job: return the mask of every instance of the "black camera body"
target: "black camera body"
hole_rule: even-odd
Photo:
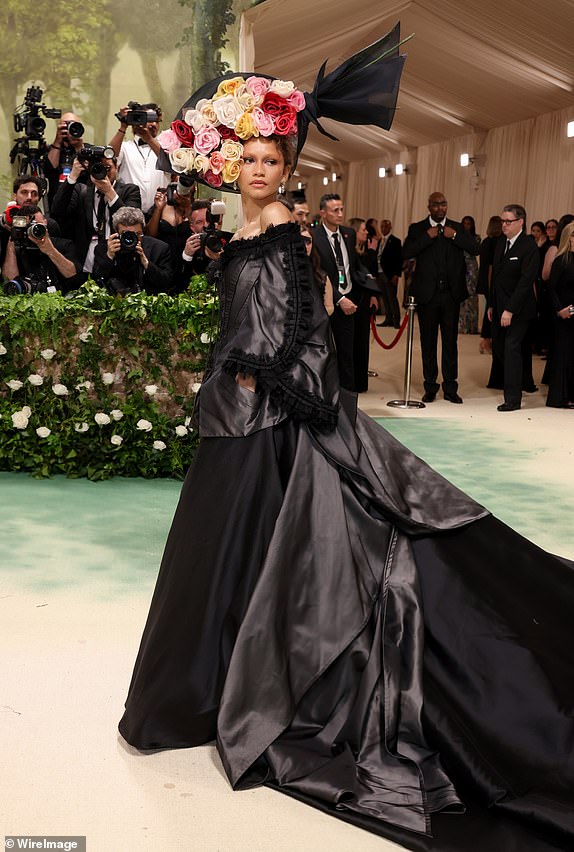
[[[5,296],[20,295],[31,295],[38,293],[54,292],[56,288],[49,275],[45,276],[30,274],[23,277],[19,277],[4,283],[3,288]]]
[[[43,94],[43,90],[39,87],[33,86],[28,88],[25,95],[24,102],[13,114],[14,127],[15,133],[20,133],[24,132],[29,139],[34,139],[38,140],[42,139],[46,124],[44,120],[40,115],[40,111],[47,118],[51,118],[55,119],[60,118],[62,114],[61,110],[47,108],[45,104],[41,103]]]
[[[89,174],[97,180],[102,180],[107,176],[108,170],[107,166],[102,162],[102,158],[112,161],[115,155],[112,146],[98,146],[86,144],[77,154],[77,158],[80,162],[88,164],[88,168]]]
[[[31,237],[38,239],[43,239],[46,235],[47,229],[44,224],[34,220],[30,221],[28,216],[16,214],[12,216],[11,238],[17,248],[33,249],[38,251],[38,246],[29,239]]]
[[[219,232],[214,225],[211,224],[206,226],[204,230],[200,235],[200,244],[202,248],[207,248],[212,252],[217,254],[223,250],[225,243]]]
[[[190,176],[186,174],[181,174],[178,179],[177,183],[172,183],[168,185],[166,192],[166,203],[170,206],[177,206],[178,200],[178,196],[181,198],[191,194],[195,186],[195,180]]]
[[[128,101],[128,112],[122,116],[121,113],[115,113],[115,117],[121,122],[130,126],[144,126],[149,122],[158,121],[158,116],[156,111],[143,108],[139,102],[133,101]]]
[[[135,253],[139,240],[139,235],[136,231],[126,230],[119,235],[121,249],[119,250],[124,253]]]

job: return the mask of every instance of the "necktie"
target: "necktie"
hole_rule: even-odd
[[[348,288],[348,284],[345,269],[343,257],[340,244],[338,231],[333,236],[334,251],[336,259],[339,275],[338,286],[340,291],[346,291]]]
[[[507,239],[506,243],[505,256],[509,252],[511,247],[511,243],[510,240]]]
[[[106,202],[103,194],[98,192],[99,199],[96,213],[98,241],[105,239],[106,219]]]

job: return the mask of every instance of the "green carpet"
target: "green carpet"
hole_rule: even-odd
[[[40,593],[78,586],[96,599],[139,592],[148,595],[155,579],[165,541],[182,483],[168,480],[116,479],[100,483],[58,477],[39,481],[20,473],[0,473],[0,497],[3,510],[0,519],[1,554],[0,577],[1,595],[19,589]],[[510,442],[494,445],[488,432],[434,420],[422,421],[406,418],[385,418],[378,421],[419,456],[519,532],[554,552],[564,551],[571,534],[572,504],[570,491],[549,481],[530,483],[524,469],[535,451]]]

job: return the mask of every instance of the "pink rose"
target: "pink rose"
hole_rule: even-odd
[[[271,136],[275,131],[275,126],[274,119],[260,108],[257,107],[252,110],[252,116],[256,126],[262,136]]]
[[[211,172],[215,175],[219,175],[223,168],[225,164],[225,159],[219,151],[216,151],[211,154],[209,162]]]
[[[295,134],[297,133],[297,113],[294,108],[290,107],[289,110],[282,113],[274,117],[275,131],[278,135],[283,135],[285,136]]]
[[[223,179],[221,174],[216,174],[210,169],[208,169],[203,176],[204,181],[214,188],[218,188],[223,184]]]
[[[272,82],[264,78],[251,76],[253,77],[248,77],[245,83],[247,89],[254,98],[259,102],[261,102],[263,98],[268,91]]]
[[[286,99],[288,104],[293,107],[297,111],[301,111],[306,107],[305,97],[303,92],[299,90],[296,90]]]
[[[196,152],[207,156],[211,152],[220,144],[221,138],[217,128],[210,126],[204,126],[196,132],[194,143],[194,148]]]
[[[167,129],[158,134],[157,141],[161,148],[169,154],[180,147],[181,143],[176,133],[171,129]]]

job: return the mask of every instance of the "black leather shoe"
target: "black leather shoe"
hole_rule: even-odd
[[[539,390],[538,386],[537,386],[533,384],[533,385],[523,388],[523,391],[527,393],[534,393],[538,391]]]
[[[444,399],[449,402],[457,404],[461,404],[463,403],[463,399],[456,393],[451,393],[453,394],[447,393],[444,394]]]
[[[504,412],[520,410],[521,406],[520,404],[514,405],[508,403],[504,403],[496,407],[498,412]]]
[[[436,396],[436,392],[425,392],[422,398],[422,402],[427,403],[431,403],[435,401]]]

